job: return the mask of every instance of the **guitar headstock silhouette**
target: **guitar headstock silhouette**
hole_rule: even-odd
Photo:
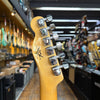
[[[57,34],[53,34],[53,37],[50,37],[49,30],[53,31],[52,30],[56,27],[54,26],[56,25],[52,24],[48,27],[47,28],[46,21],[48,22],[52,20],[52,16],[48,16],[47,18],[44,18],[40,16],[36,16],[38,17],[34,17],[31,22],[31,27],[32,29],[35,33],[35,37],[33,42],[32,51],[34,57],[38,67],[40,78],[40,89],[41,87],[40,91],[41,97],[40,95],[41,100],[57,100],[57,85],[63,80],[63,76],[60,68],[64,67],[64,68],[68,67],[67,65],[63,65],[59,66],[59,63],[57,58],[61,58],[65,56],[64,55],[63,53],[56,56],[55,48],[61,49],[62,48],[62,44],[59,42],[55,45],[57,46],[53,46],[52,40],[51,40],[52,38],[57,39],[58,37],[58,35]]]

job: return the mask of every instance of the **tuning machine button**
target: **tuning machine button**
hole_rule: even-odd
[[[52,68],[53,73],[55,76],[59,76],[61,73],[61,68],[68,69],[69,67],[69,65],[67,64],[63,64],[65,65],[56,66]]]
[[[49,16],[48,16],[45,18],[40,19],[37,21],[39,26],[41,27],[45,25],[45,20],[47,22],[51,22],[53,18],[50,14]]]
[[[56,65],[57,63],[57,58],[62,58],[60,59],[65,58],[65,54],[63,53],[62,53],[57,56],[50,57],[49,60],[50,61],[52,65]]]

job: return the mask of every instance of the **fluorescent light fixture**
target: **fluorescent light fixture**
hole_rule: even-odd
[[[56,29],[75,29],[75,26],[56,26]]]
[[[77,27],[73,26],[56,26],[56,29],[75,29]],[[88,27],[84,27],[82,28],[87,28],[88,30]]]
[[[75,7],[36,7],[38,8],[34,8],[32,9],[41,10],[47,10],[60,11],[100,11],[100,8],[87,8]]]
[[[68,19],[53,19],[52,23],[53,22],[79,22],[81,20],[76,19],[78,20]],[[98,20],[87,20],[87,22],[98,22]]]
[[[59,41],[65,41],[67,39],[72,39],[72,37],[60,37],[56,40]]]
[[[88,33],[100,33],[99,31],[88,31]],[[75,31],[71,31],[68,33],[75,33]]]
[[[64,31],[52,31],[52,33],[64,33]]]
[[[100,31],[88,31],[88,33],[100,33]]]
[[[77,35],[73,34],[59,34],[59,36],[66,36],[64,37],[69,36],[74,36],[75,37]]]

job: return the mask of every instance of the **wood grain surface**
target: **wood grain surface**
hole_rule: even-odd
[[[41,100],[39,99],[40,97],[40,87],[39,80],[39,76],[38,72],[36,72],[33,77],[30,81],[26,88],[25,89],[19,99],[20,100]],[[57,91],[58,93],[58,100],[77,100],[77,99],[70,87],[67,85],[65,81],[61,81],[63,82],[59,84],[58,87]]]

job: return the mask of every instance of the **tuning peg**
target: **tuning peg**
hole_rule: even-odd
[[[53,23],[48,26],[50,27],[47,27],[47,30],[54,30],[56,28],[54,23]]]
[[[50,45],[50,40],[52,39],[57,40],[59,36],[58,35],[56,32],[55,35],[54,33],[52,37],[49,37],[43,38],[43,41],[45,45]]]
[[[100,39],[98,39],[97,42],[97,46],[100,47]]]
[[[57,63],[57,58],[65,58],[65,54],[63,53],[60,54],[56,56],[50,57],[49,59],[52,65],[56,65]]]
[[[51,22],[53,18],[50,14],[49,16],[48,16],[45,18],[40,19],[37,21],[39,26],[41,27],[45,25],[45,20],[47,22]]]
[[[50,26],[49,27],[40,29],[40,31],[43,37],[44,36],[48,35],[48,30],[53,30],[55,28],[55,24],[50,24]]]
[[[61,68],[68,69],[69,67],[69,65],[68,64],[64,64],[64,65],[57,66],[52,68],[53,73],[55,76],[59,76],[61,73]]]
[[[54,18],[50,15],[47,15],[46,20],[46,22],[51,22],[53,19]]]
[[[57,41],[56,46],[46,48],[47,54],[50,55],[54,54],[54,50],[56,47],[59,51],[60,50],[62,49],[62,45],[59,41],[58,43]],[[49,43],[49,42],[48,41],[48,43]]]
[[[43,37],[44,36],[48,35],[47,29],[46,28],[42,28],[41,30],[40,28],[40,31]]]
[[[52,59],[63,58],[65,57],[65,53],[60,53],[59,55],[52,57],[49,58]]]

